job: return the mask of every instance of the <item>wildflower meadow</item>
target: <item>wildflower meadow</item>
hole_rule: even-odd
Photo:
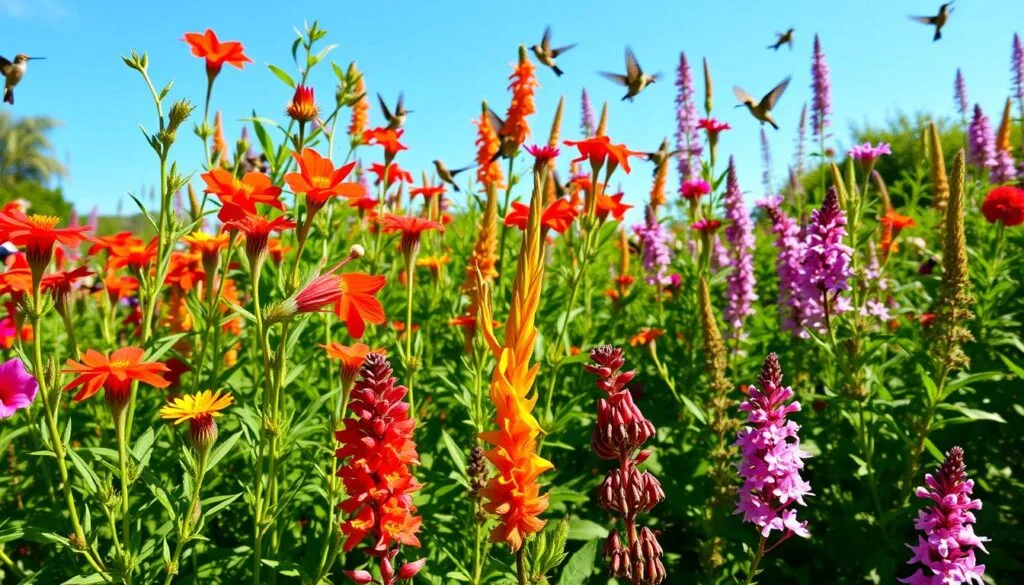
[[[1012,82],[998,110],[969,101],[965,70],[950,77],[950,110],[858,132],[852,148],[836,136],[828,37],[805,34],[800,45],[811,85],[782,81],[763,98],[714,84],[712,60],[681,52],[661,77],[639,65],[654,57],[626,49],[625,70],[593,77],[595,85],[616,83],[614,102],[592,103],[593,90],[559,86],[561,68],[586,47],[551,41],[507,48],[511,68],[472,73],[494,80],[490,97],[464,116],[477,134],[462,167],[442,160],[411,169],[405,116],[431,116],[376,92],[374,75],[344,59],[328,31],[310,20],[267,68],[250,59],[245,39],[225,40],[212,30],[184,31],[175,58],[190,63],[206,94],[181,96],[156,59],[139,49],[122,56],[139,100],[153,105],[137,139],[154,172],[155,200],[130,196],[133,222],[51,214],[38,200],[12,196],[0,175],[0,302],[0,582],[30,584],[501,584],[1008,584],[1024,582],[1023,400],[1024,161],[1024,43],[1006,39]],[[623,144],[610,129],[620,108],[641,108],[648,91],[675,92],[675,124],[658,144]],[[284,111],[262,112],[220,99],[218,89],[258,73],[274,75]],[[762,144],[764,185],[744,185],[732,150],[741,141]],[[537,95],[562,93],[550,127],[537,123]],[[806,103],[799,119],[777,121],[772,112],[779,99]],[[799,126],[796,145],[772,142],[778,125]],[[773,181],[771,155],[793,158],[787,176]],[[626,176],[643,178],[646,189],[626,195],[616,185]],[[224,136],[225,117],[245,126],[237,141]],[[198,169],[179,163],[183,151],[203,153]],[[16,89],[19,96],[44,66],[36,64]],[[720,118],[739,105],[744,128]],[[334,76],[329,86],[309,82],[313,70]]]

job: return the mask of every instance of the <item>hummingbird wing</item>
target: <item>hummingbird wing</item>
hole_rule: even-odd
[[[397,114],[397,112],[402,112],[404,109],[404,92],[400,92],[398,98],[395,110]]]
[[[0,73],[6,76],[8,68],[12,63],[4,57],[0,57]]]
[[[676,157],[683,153],[683,149],[678,149],[668,153],[667,157],[671,159]]]
[[[926,24],[933,25],[937,23],[937,18],[933,16],[907,16],[912,20],[921,23]]]
[[[574,43],[572,44],[557,48],[551,51],[552,57],[556,57],[564,53],[578,45],[578,43]]]
[[[500,134],[503,129],[504,125],[504,121],[490,108],[488,108],[487,115],[488,120],[491,126],[495,133]]]
[[[755,102],[754,98],[744,90],[738,86],[734,86],[733,91],[738,101],[742,103]]]
[[[626,74],[626,78],[629,80],[634,80],[639,78],[642,74],[642,70],[640,67],[634,52],[628,45],[625,50]]]
[[[541,47],[545,53],[549,52],[551,39],[551,30],[550,26],[546,26],[544,33],[541,43]]]
[[[597,72],[602,76],[616,83],[624,86],[628,84],[628,80],[627,76],[619,74],[607,72]]]
[[[384,116],[387,120],[391,120],[393,117],[391,113],[381,95],[377,92],[378,101]]]
[[[775,105],[788,86],[788,85],[792,77],[787,77],[763,97],[761,103],[765,104],[767,110],[773,109]]]

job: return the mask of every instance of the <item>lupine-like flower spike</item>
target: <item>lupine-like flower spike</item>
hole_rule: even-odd
[[[809,455],[800,449],[798,433],[800,426],[786,417],[801,410],[799,402],[792,401],[793,389],[782,385],[782,371],[777,355],[771,352],[764,361],[757,386],[748,388],[748,398],[740,404],[740,410],[746,413],[748,425],[739,430],[736,445],[740,447],[742,459],[737,468],[743,484],[740,490],[736,514],[743,514],[744,521],[754,523],[762,537],[768,538],[773,530],[782,534],[778,543],[794,535],[808,537],[807,522],[798,520],[796,510],[792,509],[794,503],[805,505],[804,497],[812,494],[808,483],[801,478],[800,471]]]
[[[798,177],[803,174],[806,155],[806,141],[807,115],[808,107],[805,102],[802,108],[799,122],[797,130],[797,137],[795,142],[794,155],[794,167],[795,173]]]
[[[824,134],[825,130],[830,124],[829,117],[832,112],[832,107],[830,81],[830,70],[825,58],[818,35],[815,35],[812,62],[812,84],[813,98],[811,112],[811,123],[813,135],[819,137]]]
[[[946,455],[944,461],[934,474],[925,474],[925,486],[917,488],[916,495],[920,498],[931,501],[930,508],[920,511],[914,525],[915,529],[921,532],[916,545],[907,544],[913,554],[907,564],[920,564],[914,574],[898,581],[912,585],[956,585],[964,583],[982,585],[985,565],[977,565],[976,549],[987,553],[984,543],[990,539],[975,534],[973,525],[977,521],[973,511],[982,509],[982,501],[971,497],[975,483],[967,477],[963,450],[955,445]]]
[[[618,466],[610,471],[598,489],[598,502],[602,508],[623,518],[626,526],[627,543],[623,544],[617,529],[611,530],[603,554],[608,561],[611,576],[626,579],[633,585],[656,585],[665,579],[666,573],[662,560],[663,552],[654,532],[645,527],[637,529],[636,517],[639,513],[648,512],[664,499],[665,495],[659,481],[650,472],[639,470],[637,466],[648,458],[650,451],[638,451],[647,440],[655,435],[655,428],[636,405],[627,386],[635,377],[636,371],[621,371],[624,364],[623,351],[607,344],[590,351],[591,363],[583,367],[597,378],[597,385],[607,396],[598,400],[598,415],[591,441],[592,450],[602,459],[618,461]]]
[[[757,203],[765,210],[772,223],[772,230],[776,237],[774,244],[778,251],[776,262],[776,271],[779,281],[779,291],[777,299],[777,305],[782,316],[782,328],[792,332],[795,336],[804,338],[809,337],[803,326],[808,320],[808,307],[803,298],[801,286],[803,270],[804,245],[799,225],[780,208],[781,198],[775,197]]]
[[[1011,109],[1012,105],[1011,98],[1006,98],[1003,115],[995,138],[995,163],[990,174],[990,183],[1001,184],[1011,182],[1017,177],[1016,165],[1012,155],[1011,132],[1012,118]]]
[[[646,283],[662,287],[671,283],[667,268],[671,260],[671,253],[668,245],[672,237],[666,233],[658,221],[654,211],[651,207],[646,207],[645,212],[645,219],[644,223],[633,226],[633,230],[640,240],[643,250],[643,263],[644,269],[647,274]]]
[[[771,166],[772,168],[772,159],[769,140],[766,132],[763,127],[760,132],[760,137],[762,161],[763,168],[762,171],[762,182],[765,192],[765,197],[773,195],[773,184]]]
[[[753,254],[755,243],[752,220],[747,210],[738,182],[734,161],[730,156],[727,178],[727,184],[724,197],[725,215],[730,222],[725,229],[725,237],[730,245],[729,252],[730,263],[733,269],[727,276],[727,305],[724,311],[724,316],[727,327],[726,336],[731,339],[743,338],[743,323],[746,317],[753,314],[752,304],[756,299]],[[770,179],[766,186],[770,187]]]
[[[700,177],[700,158],[703,147],[697,127],[699,116],[694,98],[694,93],[692,73],[684,53],[680,53],[680,59],[675,83],[678,90],[675,102],[677,127],[675,135],[676,150],[680,151],[678,158],[678,168],[680,179],[680,194],[684,193],[684,186],[687,182]]]
[[[584,87],[581,97],[581,133],[586,139],[594,136],[596,132],[596,122],[593,107],[588,93]]]
[[[945,211],[949,196],[949,187],[940,133],[936,124],[931,122],[927,133],[930,156],[930,175],[933,188],[932,199],[932,207]]]
[[[1024,45],[1019,34],[1015,32],[1013,40],[1011,69],[1012,75],[1013,96],[1017,99],[1019,107],[1024,111]]]
[[[956,111],[965,119],[969,109],[969,103],[967,87],[961,69],[957,68],[954,84],[954,96]]]
[[[834,186],[828,189],[821,208],[813,212],[808,227],[803,262],[801,288],[804,299],[814,299],[820,303],[816,315],[808,315],[812,325],[820,329],[824,328],[830,318],[850,309],[849,299],[840,294],[849,288],[849,280],[852,275],[850,264],[852,249],[843,243],[846,236],[846,217],[839,205],[837,192]]]
[[[983,112],[979,104],[975,104],[973,115],[968,131],[969,139],[969,156],[968,163],[975,166],[980,170],[992,170],[996,164],[995,139],[989,119]]]

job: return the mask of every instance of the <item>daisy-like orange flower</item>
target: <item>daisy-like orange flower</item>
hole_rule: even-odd
[[[412,253],[413,257],[418,250],[422,233],[427,231],[436,230],[444,233],[445,229],[441,223],[435,221],[413,216],[407,216],[385,215],[380,223],[384,233],[402,232],[401,245],[403,253],[407,255]]]
[[[261,261],[265,257],[270,233],[274,231],[281,231],[296,228],[296,223],[283,216],[279,216],[272,219],[268,219],[262,216],[253,214],[243,214],[241,218],[226,221],[222,228],[226,230],[236,230],[244,234],[246,238],[246,251],[249,258]]]
[[[476,161],[477,165],[476,175],[478,180],[485,189],[491,186],[498,188],[504,187],[504,175],[500,163],[494,158],[499,151],[501,142],[488,118],[488,108],[487,103],[483,102],[482,113],[478,119],[473,120],[473,124],[477,126],[478,134],[475,143],[477,147]]]
[[[413,177],[409,172],[401,168],[396,164],[392,163],[387,168],[387,174],[386,187],[389,187],[397,181],[400,181],[409,184],[413,184]],[[378,163],[373,163],[370,168],[370,172],[376,175],[375,185],[379,185],[385,173],[385,165]],[[360,197],[364,194],[360,192]]]
[[[404,133],[404,129],[393,129],[382,127],[378,127],[364,131],[362,137],[362,144],[369,145],[376,145],[381,146],[384,150],[386,160],[391,160],[398,152],[409,149],[399,141]]]
[[[224,249],[228,246],[230,239],[230,234],[223,232],[217,235],[212,235],[205,232],[197,231],[181,238],[190,246],[190,250],[194,253],[202,254],[204,267],[210,261],[214,261],[218,258],[220,251]]]
[[[428,202],[435,196],[443,195],[447,190],[443,184],[436,185],[431,185],[425,182],[422,186],[416,187],[409,190],[410,199],[416,196],[423,196]]]
[[[661,329],[644,328],[630,338],[629,343],[632,346],[648,345],[665,334],[665,331]]]
[[[606,221],[609,215],[616,221],[623,221],[625,212],[634,206],[622,203],[623,193],[614,194],[609,196],[598,192],[596,202],[596,215],[601,222]]]
[[[571,225],[577,215],[577,211],[566,198],[559,198],[552,203],[544,210],[541,221],[544,231],[550,230],[563,234]],[[529,212],[529,206],[519,202],[512,202],[512,210],[505,216],[504,226],[514,226],[522,230],[526,230]]]
[[[24,254],[19,253],[11,256],[7,261],[7,267],[5,271],[0,274],[0,296],[9,294],[13,297],[15,302],[21,299],[21,295],[32,292],[32,273]]]
[[[156,257],[158,241],[154,237],[147,245],[135,237],[120,244],[115,245],[109,249],[107,266],[108,270],[112,270],[124,267],[128,267],[136,271],[145,271]]]
[[[190,252],[174,252],[170,256],[166,284],[179,289],[184,292],[189,292],[200,282],[204,281],[206,275],[202,262],[202,254]]]
[[[372,353],[386,356],[386,349],[372,349],[364,343],[358,343],[348,346],[335,342],[325,345],[319,345],[324,349],[329,358],[339,360],[341,364],[341,380],[344,388],[350,387],[368,355]]]
[[[252,59],[245,55],[242,43],[235,41],[220,41],[214,31],[208,29],[203,33],[186,33],[183,39],[189,46],[193,55],[205,59],[208,77],[212,80],[218,74],[225,63],[240,69],[247,63],[253,63]]]
[[[500,133],[518,145],[523,145],[530,132],[527,117],[536,111],[534,100],[535,91],[539,84],[536,79],[535,66],[528,57],[525,47],[520,46],[518,63],[509,78],[511,82],[508,88],[512,90],[512,99],[506,114],[505,122]]]
[[[134,245],[144,245],[144,242],[129,231],[125,231],[115,235],[107,236],[86,237],[85,239],[92,243],[87,253],[91,256],[102,251],[110,252],[114,247],[122,247]]]
[[[284,179],[294,193],[305,193],[306,201],[311,217],[333,197],[340,196],[348,198],[357,198],[365,195],[363,187],[356,182],[344,182],[356,165],[354,161],[336,169],[330,159],[323,157],[313,149],[305,148],[300,155],[292,154],[299,166],[299,172],[288,173]]]
[[[278,199],[281,193],[281,188],[274,185],[269,176],[257,171],[248,172],[240,179],[236,178],[233,173],[225,169],[215,168],[210,171],[201,175],[206,184],[205,193],[212,194],[218,197],[222,204],[222,208],[217,217],[223,222],[233,219],[237,219],[240,211],[252,214],[257,213],[256,203],[265,204],[280,210],[284,210],[284,204]]]
[[[880,245],[886,258],[892,252],[897,251],[897,247],[896,240],[903,229],[916,225],[914,220],[910,217],[899,214],[894,209],[888,209],[880,219],[880,223],[882,230],[882,234]]]
[[[42,277],[41,286],[41,290],[50,292],[55,301],[58,311],[62,311],[66,306],[67,301],[74,285],[79,280],[93,275],[94,273],[85,266],[80,266],[72,270],[62,271],[46,274]]]
[[[622,144],[612,144],[610,138],[604,135],[600,135],[578,141],[567,140],[562,143],[568,146],[574,146],[578,149],[580,156],[571,162],[589,161],[595,172],[606,164],[611,166],[608,174],[618,166],[622,166],[626,173],[630,173],[629,156],[639,156],[644,153],[632,151]]]
[[[300,313],[318,312],[330,305],[334,305],[334,310],[340,321],[344,322],[350,334],[357,339],[363,336],[366,323],[383,324],[386,320],[383,306],[375,295],[386,285],[386,278],[381,275],[372,275],[361,273],[351,273],[335,274],[331,271],[315,278],[286,303],[282,310],[285,315]]]
[[[14,208],[0,212],[0,241],[9,241],[15,245],[24,247],[28,263],[34,274],[41,274],[49,263],[56,242],[71,247],[77,247],[83,238],[82,234],[91,228],[87,226],[74,226],[58,229],[59,217],[34,214],[29,216]]]
[[[108,271],[103,280],[103,288],[107,293],[112,305],[116,305],[120,300],[133,295],[139,288],[139,281],[135,277],[118,275],[115,271]]]
[[[189,439],[194,448],[204,455],[216,441],[218,432],[215,417],[221,416],[221,412],[235,401],[231,393],[218,391],[214,392],[207,390],[194,394],[174,398],[172,402],[161,409],[160,413],[161,419],[172,420],[175,427],[186,421],[190,423]]]
[[[301,85],[298,85],[292,99],[286,108],[286,114],[293,119],[301,123],[307,123],[316,119],[319,114],[319,107],[315,100],[313,88]]]
[[[126,402],[133,381],[138,381],[159,389],[167,387],[170,383],[160,375],[170,370],[163,363],[143,361],[144,351],[137,347],[126,347],[114,351],[109,357],[92,349],[86,351],[79,362],[69,359],[63,372],[77,376],[64,387],[65,391],[81,387],[73,400],[80,401],[90,398],[102,388],[106,391],[107,404],[123,406]]]

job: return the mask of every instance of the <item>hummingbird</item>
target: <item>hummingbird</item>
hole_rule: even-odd
[[[777,131],[779,127],[770,113],[787,87],[791,78],[788,77],[771,90],[758,102],[753,97],[737,86],[733,87],[734,94],[741,103],[735,107],[746,106],[753,116],[762,123],[769,122]]]
[[[941,5],[937,16],[910,16],[909,18],[917,22],[935,26],[935,34],[932,41],[938,41],[941,37],[941,30],[946,23],[950,15],[953,11],[952,5],[954,1],[950,1]]]
[[[794,28],[790,28],[784,33],[776,33],[777,39],[775,43],[766,47],[776,51],[783,45],[788,45],[791,51],[793,47],[793,38]]]
[[[411,112],[405,109],[404,102],[404,95],[400,91],[395,108],[394,113],[390,111],[385,102],[378,92],[377,96],[382,112],[388,124],[386,128],[396,130],[402,127],[406,119],[406,115]]]
[[[663,165],[683,151],[681,149],[669,152],[669,145],[668,138],[665,138],[660,145],[658,150],[654,152],[646,153],[647,160],[655,163],[654,174],[656,175]]]
[[[533,45],[531,49],[539,61],[552,69],[557,76],[562,76],[564,72],[556,65],[555,59],[560,55],[575,47],[579,43],[575,43],[561,47],[552,49],[550,45],[551,43],[551,29],[549,25],[545,30],[541,43],[538,45]]]
[[[502,134],[506,122],[502,118],[490,108],[488,108],[487,117],[492,128],[498,136],[500,140],[500,145],[498,150],[489,162],[492,163],[500,157],[507,158],[511,158],[515,153],[519,145],[511,138]]]
[[[27,65],[29,60],[38,59],[45,59],[45,57],[30,57],[24,54],[17,54],[14,59],[13,63],[4,57],[0,57],[0,73],[5,79],[4,94],[3,101],[14,106],[14,88],[23,78],[27,70]]]
[[[648,75],[644,74],[632,49],[628,45],[625,50],[626,71],[626,75],[604,72],[598,72],[604,77],[623,86],[627,87],[627,94],[621,99],[632,101],[640,92],[659,78],[661,74]]]
[[[433,161],[437,174],[442,181],[452,186],[452,187],[455,192],[459,192],[460,190],[454,179],[459,174],[474,167],[473,165],[453,170],[449,170],[442,160],[437,159]]]

